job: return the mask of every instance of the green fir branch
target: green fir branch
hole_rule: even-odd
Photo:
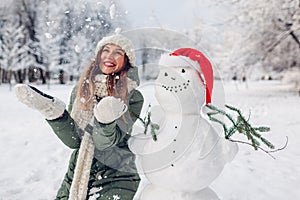
[[[235,120],[229,113],[210,104],[209,105],[205,105],[212,111],[207,113],[208,116],[211,121],[219,124],[223,127],[225,138],[233,142],[236,142],[244,144],[250,145],[256,150],[260,149],[268,154],[284,149],[287,146],[288,138],[284,147],[274,150],[275,146],[268,140],[261,135],[261,133],[266,133],[270,131],[270,128],[265,126],[255,127],[254,127],[249,123],[251,114],[250,113],[247,120],[244,116],[243,116],[241,111],[239,109],[229,105],[225,105],[225,108],[237,114],[237,116]],[[238,140],[235,140],[230,137],[237,133],[244,134],[249,142],[242,141]],[[226,117],[232,124],[232,126],[228,128],[225,122],[224,122],[220,120],[215,117],[217,115],[222,115]],[[260,141],[270,149],[273,149],[273,151],[267,150],[261,147]]]
[[[272,149],[275,149],[275,146],[270,142],[264,138],[261,138],[261,141],[266,145]]]
[[[156,141],[157,141],[157,137],[156,133],[159,129],[160,128],[158,124],[152,122],[151,119],[151,112],[149,110],[151,106],[151,104],[149,104],[144,119],[143,119],[138,115],[132,112],[131,113],[141,121],[144,127],[144,134],[148,134],[147,133],[150,126],[150,132],[153,140]]]
[[[235,126],[231,126],[233,127],[230,127],[227,133],[225,131],[225,138],[228,139],[237,131],[237,128]]]
[[[268,127],[257,127],[253,129],[256,130],[257,130],[261,132],[269,132],[270,130],[270,128]]]

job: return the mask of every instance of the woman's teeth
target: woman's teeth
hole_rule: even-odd
[[[114,63],[110,62],[104,62],[104,65],[107,67],[114,67],[116,65]]]

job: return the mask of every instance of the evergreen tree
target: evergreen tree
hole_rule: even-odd
[[[22,77],[23,76],[17,76],[16,72],[26,67],[25,62],[28,66],[31,62],[28,55],[29,49],[28,42],[24,42],[24,37],[23,33],[24,27],[17,24],[13,24],[13,23],[8,21],[5,25],[5,31],[2,32],[2,38],[0,41],[0,47],[1,45],[0,51],[2,58],[0,59],[1,65],[5,71],[4,77],[4,81],[9,83],[10,84],[11,84],[12,76],[15,75],[15,78],[17,82],[22,82],[24,81]]]

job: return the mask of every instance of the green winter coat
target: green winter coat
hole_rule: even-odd
[[[129,95],[128,104],[128,110],[126,114],[127,123],[121,118],[109,124],[102,124],[94,120],[92,135],[95,147],[95,155],[92,163],[87,193],[88,195],[87,200],[90,196],[97,197],[92,199],[100,200],[113,199],[118,197],[122,200],[132,200],[139,184],[140,179],[137,173],[134,161],[134,154],[129,150],[127,142],[130,136],[132,126],[137,117],[140,113],[143,103],[143,98],[140,92],[136,90],[132,90]],[[79,132],[74,121],[70,115],[76,92],[74,88],[72,93],[68,110],[64,113],[63,117],[55,120],[48,120],[48,122],[57,136],[59,137],[64,144],[73,149],[75,149],[71,156],[68,169],[61,186],[58,191],[56,199],[67,200],[69,195],[69,191],[71,186],[81,140]],[[131,120],[128,120],[129,115]]]

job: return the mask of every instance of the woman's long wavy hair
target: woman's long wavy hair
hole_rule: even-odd
[[[99,51],[96,57],[96,60],[92,60],[86,68],[83,73],[78,82],[77,89],[77,100],[83,110],[88,110],[91,106],[95,98],[95,75],[104,73],[100,70],[99,64],[101,60],[101,54],[105,45],[99,50]],[[113,96],[117,98],[121,98],[127,105],[127,96],[128,92],[127,79],[127,72],[131,66],[128,58],[125,53],[124,62],[124,66],[122,70],[116,74],[110,74],[107,76],[106,85],[108,89],[108,96]]]

